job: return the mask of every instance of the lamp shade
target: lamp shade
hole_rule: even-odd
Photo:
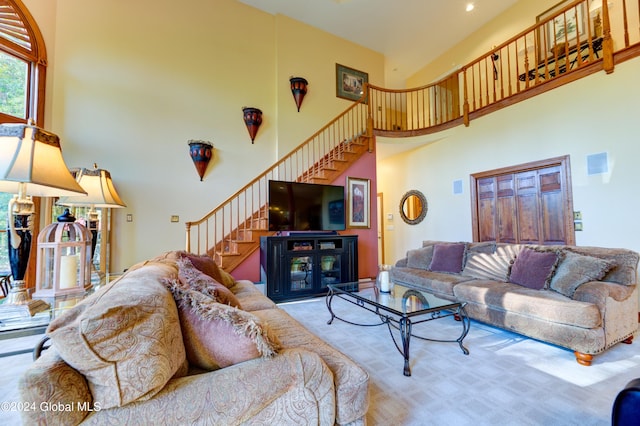
[[[77,183],[87,192],[88,196],[65,196],[60,198],[57,203],[61,205],[72,205],[76,206],[87,205],[103,208],[115,208],[126,207],[126,204],[122,201],[117,192],[114,185],[110,174],[107,170],[95,168],[94,169],[79,168],[70,170],[75,175]]]
[[[0,124],[0,192],[13,193],[18,193],[21,186],[25,189],[25,195],[49,197],[53,196],[86,194],[82,187],[78,184],[68,169],[62,156],[59,138],[54,134],[41,129],[31,124]]]

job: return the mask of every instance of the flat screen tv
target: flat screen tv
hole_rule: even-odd
[[[269,180],[269,230],[274,231],[337,231],[345,229],[345,192],[343,186],[334,185],[314,184]]]

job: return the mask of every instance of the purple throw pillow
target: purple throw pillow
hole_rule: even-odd
[[[438,244],[434,245],[433,254],[429,269],[431,271],[437,272],[458,273],[462,271],[464,258],[466,250],[466,243],[451,243],[449,244]]]
[[[547,287],[555,271],[558,260],[558,253],[551,251],[544,252],[534,250],[527,247],[522,250],[515,260],[511,268],[509,278],[509,282],[533,289],[539,290]]]

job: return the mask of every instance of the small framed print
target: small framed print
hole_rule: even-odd
[[[336,64],[336,95],[337,97],[356,101],[360,99],[364,92],[365,84],[368,83],[368,73],[367,73],[350,68],[340,64]]]
[[[347,177],[347,184],[348,205],[347,214],[347,226],[350,228],[370,228],[370,180],[368,179]]]

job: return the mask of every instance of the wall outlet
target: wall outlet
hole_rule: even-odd
[[[176,223],[179,222],[179,216],[177,215],[171,215],[170,220],[172,223]]]
[[[126,217],[126,221],[129,222],[133,222],[133,215],[131,214],[127,214]]]
[[[574,225],[575,231],[583,231],[583,223],[581,222],[575,222]]]

